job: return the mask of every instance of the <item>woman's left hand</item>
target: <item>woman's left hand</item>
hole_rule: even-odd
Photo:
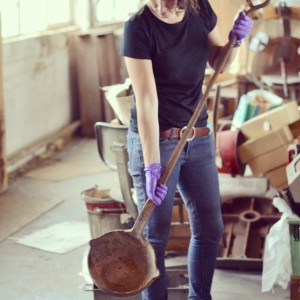
[[[235,20],[234,25],[232,29],[229,34],[229,41],[235,34],[237,37],[237,39],[234,45],[235,46],[239,46],[244,38],[249,34],[252,29],[253,25],[253,22],[250,17],[247,16],[244,12],[240,12],[238,18]]]

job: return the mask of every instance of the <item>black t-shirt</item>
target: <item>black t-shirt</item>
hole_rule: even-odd
[[[182,21],[174,24],[169,24],[162,21],[153,15],[147,5],[140,11],[133,16],[126,22],[124,30],[124,36],[120,52],[121,55],[138,59],[147,59],[152,60],[153,70],[155,78],[157,90],[159,106],[159,121],[160,131],[175,127],[181,128],[187,124],[195,109],[202,95],[201,90],[209,52],[208,33],[212,31],[216,24],[217,18],[210,5],[208,0],[199,0],[200,8],[199,16],[187,10]],[[134,103],[131,112],[131,129],[138,133],[136,113],[136,108]],[[205,108],[202,112],[195,126],[206,126],[207,118],[207,113]]]

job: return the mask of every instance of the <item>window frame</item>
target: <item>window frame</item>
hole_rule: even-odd
[[[123,20],[119,20],[115,19],[104,21],[99,21],[97,18],[97,7],[98,3],[102,0],[90,0],[91,2],[91,8],[90,12],[91,26],[94,27],[99,27],[109,25],[113,25],[124,24],[125,21]],[[116,0],[112,0],[110,1],[114,1],[114,6]]]
[[[27,33],[22,33],[21,24],[21,19],[20,0],[16,0],[18,8],[17,10],[18,20],[18,33],[16,34],[11,35],[3,36],[3,27],[4,25],[2,19],[3,12],[0,11],[0,19],[2,30],[2,39],[4,42],[9,41],[20,39],[25,39],[23,38],[45,35],[57,30],[58,31],[62,31],[64,30],[69,31],[71,27],[72,28],[76,27],[76,25],[74,25],[74,13],[75,5],[74,1],[70,0],[68,0],[69,4],[70,13],[69,14],[69,20],[65,22],[52,23],[51,25],[48,21],[47,19],[46,23],[46,27],[43,29],[38,30]],[[46,4],[48,3],[47,2],[52,0],[46,0]]]

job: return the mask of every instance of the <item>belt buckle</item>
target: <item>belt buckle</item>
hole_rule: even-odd
[[[193,125],[193,136],[191,138],[187,138],[187,140],[188,142],[193,140],[195,137],[195,128]],[[184,127],[180,129],[180,134],[179,135],[181,139],[182,136],[184,131],[186,130],[187,126],[184,126]]]

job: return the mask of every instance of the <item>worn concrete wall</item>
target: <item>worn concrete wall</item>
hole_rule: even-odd
[[[58,130],[71,122],[74,117],[74,104],[72,101],[69,46],[68,39],[68,35],[63,33],[44,36],[4,43],[3,48],[3,74],[6,138],[6,147],[8,156],[36,141]]]

